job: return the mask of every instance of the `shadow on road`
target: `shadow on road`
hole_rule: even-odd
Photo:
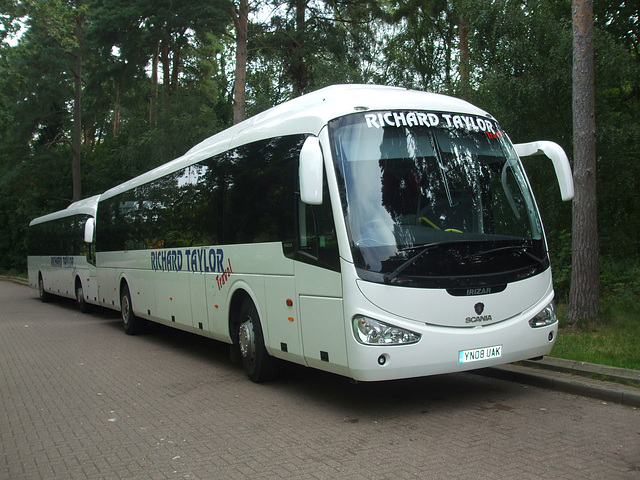
[[[325,408],[338,408],[358,413],[358,417],[374,417],[396,410],[401,410],[426,413],[431,409],[466,407],[475,403],[486,406],[489,397],[495,405],[500,405],[510,397],[522,395],[524,391],[521,387],[503,381],[490,379],[467,372],[410,379],[379,382],[355,382],[347,378],[294,364],[282,363],[277,380],[264,384],[253,384],[245,375],[241,365],[230,360],[229,345],[201,336],[151,322],[145,333],[132,339],[140,343],[140,348],[170,351],[193,359],[199,369],[208,364],[223,370],[225,375],[238,376],[238,381],[247,382],[242,390],[250,389],[254,395],[259,395],[261,389],[276,390],[293,398],[303,398]],[[79,321],[86,322],[98,321],[100,327],[118,331],[125,336],[118,312],[98,307],[86,315],[80,314],[73,300],[57,298],[52,307],[64,309],[78,315]],[[203,381],[212,381],[203,370]]]

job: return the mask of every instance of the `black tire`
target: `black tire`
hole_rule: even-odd
[[[82,313],[88,313],[90,310],[90,305],[86,301],[84,297],[83,287],[80,279],[78,278],[76,281],[76,298],[77,304],[79,308]]]
[[[133,309],[131,297],[128,285],[125,284],[122,289],[121,294],[121,316],[124,329],[128,335],[136,335],[142,333],[146,325],[146,321],[137,317],[134,312]]]
[[[38,279],[38,283],[39,297],[41,301],[41,302],[45,303],[50,302],[52,297],[45,289],[42,274],[39,274]]]
[[[270,356],[266,350],[260,320],[255,306],[251,300],[247,298],[244,301],[240,309],[238,327],[238,345],[243,366],[249,378],[253,381],[257,383],[265,382],[273,379],[277,373],[277,360]]]

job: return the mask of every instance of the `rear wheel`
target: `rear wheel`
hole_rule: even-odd
[[[41,274],[39,274],[38,279],[38,283],[39,297],[41,301],[45,303],[50,301],[51,299],[51,295],[47,292],[46,292],[43,279]]]
[[[250,299],[246,299],[241,306],[238,331],[238,344],[241,358],[245,371],[251,380],[258,383],[270,380],[274,378],[277,372],[277,361],[268,354],[264,343],[264,339],[261,326],[256,307]]]
[[[85,301],[84,294],[82,284],[79,278],[76,281],[76,298],[79,308],[82,313],[88,313],[90,309],[90,305]]]
[[[143,332],[146,322],[136,316],[133,310],[131,297],[128,285],[125,284],[122,289],[121,294],[121,316],[124,329],[128,335],[136,335]]]

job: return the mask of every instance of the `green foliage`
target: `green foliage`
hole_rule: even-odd
[[[65,207],[71,199],[71,140],[73,101],[73,55],[78,46],[74,28],[77,16],[84,16],[83,75],[83,192],[93,195],[183,154],[196,143],[230,125],[234,59],[230,0],[190,2],[131,0],[42,0],[34,1],[0,0],[0,189],[0,267],[24,266],[24,231],[31,218]],[[460,94],[460,23],[464,18],[469,28],[471,101],[495,115],[515,143],[543,139],[555,141],[572,154],[571,69],[572,54],[571,0],[544,0],[473,2],[469,0],[317,1],[273,1],[267,9],[273,14],[261,24],[256,16],[250,26],[247,83],[247,115],[258,113],[297,94],[335,83],[376,82],[454,94]],[[603,1],[595,5],[597,173],[603,297],[637,299],[637,285],[633,279],[640,254],[640,161],[640,24],[628,20],[639,16],[637,4]],[[544,157],[534,157],[524,162],[545,225],[558,300],[567,298],[571,268],[571,204],[561,203],[553,169]],[[17,19],[26,18],[28,27],[18,42],[10,45],[2,40],[17,30]],[[152,74],[155,58],[157,78]]]
[[[458,27],[460,18],[456,8],[456,2],[437,0],[397,0],[390,3],[388,13],[393,25],[393,29],[386,29],[383,39],[384,43],[382,52],[384,56],[381,62],[381,71],[376,77],[377,81],[400,86],[450,94],[454,94],[458,89],[455,83],[459,81],[458,66],[454,59],[459,56]]]
[[[556,297],[556,301],[568,303],[571,275],[571,263],[572,241],[571,232],[567,230],[561,230],[558,235],[550,235],[547,231],[547,237],[549,245],[550,257],[553,275],[553,283]]]
[[[629,259],[628,257],[608,256],[603,258],[601,266],[602,297],[607,299],[607,305],[610,310],[626,311],[633,315],[637,315],[636,310],[638,305],[640,305],[640,262],[636,259]],[[606,312],[602,317],[608,318]]]
[[[558,311],[561,320],[559,334],[551,354],[553,356],[574,360],[640,370],[640,319],[637,313],[637,305],[640,298],[636,287],[635,296],[628,291],[623,291],[616,294],[604,294],[602,300],[603,312],[602,319],[598,321],[591,320],[582,322],[579,326],[568,327],[563,319],[566,312],[566,305],[559,305]],[[634,271],[638,274],[638,266]]]
[[[88,192],[96,194],[180,156],[196,144],[226,127],[230,123],[231,107],[227,102],[215,95],[207,99],[198,88],[184,88],[164,99],[158,113],[157,122],[152,124],[147,121],[131,122],[125,124],[117,138],[110,137],[96,147],[88,157],[84,174],[84,180]]]
[[[0,198],[0,232],[4,232],[0,236],[0,268],[26,268],[26,229],[31,219],[46,213],[64,208],[70,203],[71,193],[71,166],[67,156],[67,149],[63,146],[53,147],[37,146],[34,155],[23,160],[11,169],[4,169],[4,173],[0,177],[0,190],[3,194]]]
[[[327,1],[323,2],[291,1],[274,3],[274,13],[266,23],[251,25],[250,30],[249,46],[250,50],[248,84],[249,102],[255,104],[256,108],[249,108],[254,113],[263,110],[258,105],[272,106],[287,99],[331,84],[362,82],[368,79],[364,74],[367,63],[373,61],[376,33],[376,19],[381,15],[379,3],[374,0],[359,0],[348,2]]]

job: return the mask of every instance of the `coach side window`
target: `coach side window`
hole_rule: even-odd
[[[294,201],[295,182],[297,174],[296,161],[305,136],[293,135],[263,140],[238,147],[228,153],[227,162],[227,187],[224,197],[224,223],[225,243],[247,243],[274,242],[293,243],[295,234]]]
[[[323,181],[323,203],[319,205],[308,205],[301,201],[299,194],[297,195],[298,201],[297,221],[298,229],[298,259],[305,262],[318,264],[332,270],[339,271],[340,267],[337,240],[327,182],[325,173]]]

